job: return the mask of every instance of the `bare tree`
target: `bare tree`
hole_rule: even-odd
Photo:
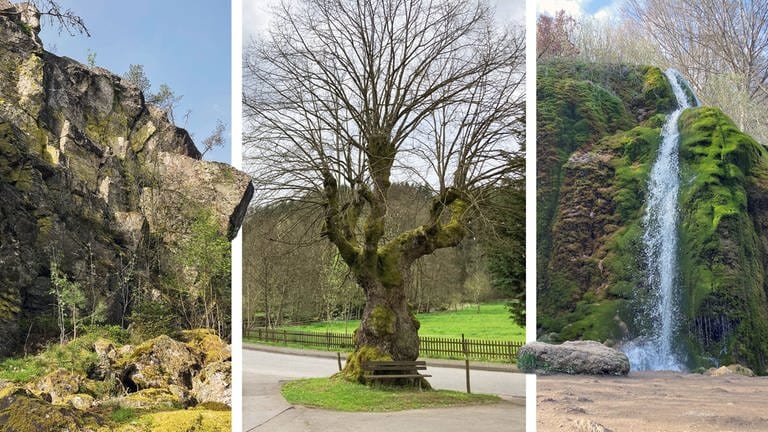
[[[554,17],[544,14],[539,15],[536,28],[537,36],[537,59],[542,60],[555,57],[575,57],[579,52],[574,40],[577,27],[577,23],[575,19],[569,15],[562,9],[556,13]]]
[[[275,10],[272,29],[264,39],[254,41],[248,51],[246,65],[246,153],[257,191],[256,202],[263,205],[284,201],[296,201],[322,210],[322,235],[334,244],[367,298],[361,326],[355,333],[356,351],[347,362],[346,375],[360,377],[355,367],[367,356],[385,354],[399,360],[413,360],[419,355],[418,322],[407,305],[404,280],[414,260],[440,249],[458,245],[467,234],[469,221],[480,213],[486,195],[508,171],[515,139],[522,135],[524,64],[524,39],[522,30],[495,28],[489,6],[468,1],[386,0],[305,0],[283,3]],[[433,193],[430,211],[421,223],[394,235],[387,235],[389,189],[395,178],[423,184]]]
[[[624,12],[627,17],[647,29],[647,33],[660,45],[662,52],[668,61],[690,79],[700,93],[711,78],[726,75],[737,78],[735,90],[749,95],[750,99],[762,102],[768,101],[768,1],[762,0],[628,0]]]
[[[59,33],[65,31],[72,36],[82,34],[91,37],[83,19],[70,9],[61,7],[58,2],[51,0],[32,0],[32,4],[37,8],[43,18],[52,24],[57,26]]]

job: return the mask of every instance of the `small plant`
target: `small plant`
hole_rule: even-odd
[[[525,352],[521,354],[518,358],[517,363],[518,368],[522,371],[526,373],[535,373],[537,366],[537,362],[535,354]]]
[[[110,418],[114,421],[120,423],[126,423],[136,418],[136,415],[133,409],[124,407],[116,406],[110,414]]]
[[[66,341],[66,315],[69,314],[71,324],[73,333],[73,338],[77,338],[77,332],[80,319],[80,311],[86,304],[87,299],[79,283],[70,280],[67,276],[60,268],[58,262],[52,260],[51,265],[51,275],[52,289],[51,294],[55,295],[56,301],[58,322],[60,331],[60,344],[63,345]]]
[[[96,52],[93,51],[89,49],[87,51],[87,62],[88,66],[93,67],[97,66],[96,65]]]

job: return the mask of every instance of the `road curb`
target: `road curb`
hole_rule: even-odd
[[[265,345],[247,342],[243,342],[243,349],[268,352],[313,357],[337,359],[337,352],[322,351],[318,350],[293,348]],[[522,373],[515,364],[500,364],[484,362],[478,362],[470,361],[470,369],[499,372]],[[429,358],[423,358],[423,360],[427,360],[429,365],[433,366],[442,367],[464,369],[466,363],[462,360],[434,359]],[[342,353],[342,357],[346,359],[346,353]]]

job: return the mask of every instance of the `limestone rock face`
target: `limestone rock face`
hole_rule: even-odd
[[[221,233],[232,239],[240,226],[253,191],[249,176],[224,164],[204,161],[187,132],[173,125],[164,111],[147,104],[141,91],[105,69],[85,65],[44,51],[37,35],[36,12],[11,6],[0,13],[0,228],[0,355],[6,355],[17,348],[34,318],[52,313],[50,265],[56,258],[63,273],[84,286],[107,304],[108,321],[118,322],[131,302],[117,294],[127,284],[141,280],[146,287],[155,284],[166,274],[183,273],[172,260],[191,233],[190,217],[201,211],[211,215]]]
[[[192,381],[192,389],[196,399],[200,403],[211,402],[215,402],[231,406],[231,399],[232,395],[231,380],[232,373],[231,368],[231,361],[221,361],[207,365]]]
[[[526,373],[560,373],[598,375],[628,375],[630,368],[629,360],[626,355],[620,351],[606,346],[596,341],[569,341],[560,345],[556,345],[539,342],[534,342],[527,344],[520,349],[518,355],[518,367]]]

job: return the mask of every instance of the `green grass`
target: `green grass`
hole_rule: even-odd
[[[481,304],[479,314],[476,306],[457,311],[451,311],[421,314],[416,315],[421,324],[419,336],[450,337],[460,338],[463,332],[466,338],[475,339],[525,340],[525,329],[517,325],[509,318],[510,314],[504,303]],[[343,333],[352,333],[359,325],[359,320],[346,321],[330,321],[297,326],[280,327],[281,329],[299,331],[324,331]]]
[[[136,418],[136,414],[134,410],[130,408],[120,407],[119,406],[114,408],[110,414],[110,418],[114,421],[118,423],[126,423]]]
[[[118,343],[122,343],[127,340],[127,332],[115,326],[89,326],[82,329],[81,336],[63,345],[53,343],[40,353],[24,358],[9,358],[0,360],[0,379],[11,381],[17,383],[27,383],[59,368],[81,373],[85,375],[97,361],[97,356],[92,348],[95,341],[100,338],[107,338]]]
[[[46,364],[36,357],[30,357],[26,358],[8,358],[0,361],[0,379],[17,383],[25,383],[42,376],[48,372]]]
[[[500,398],[492,395],[478,394],[468,394],[454,391],[436,390],[423,391],[390,387],[370,387],[362,384],[352,383],[340,378],[311,378],[292,381],[284,384],[281,391],[286,400],[292,404],[298,404],[343,411],[382,412],[424,408],[487,404],[499,402]]]

